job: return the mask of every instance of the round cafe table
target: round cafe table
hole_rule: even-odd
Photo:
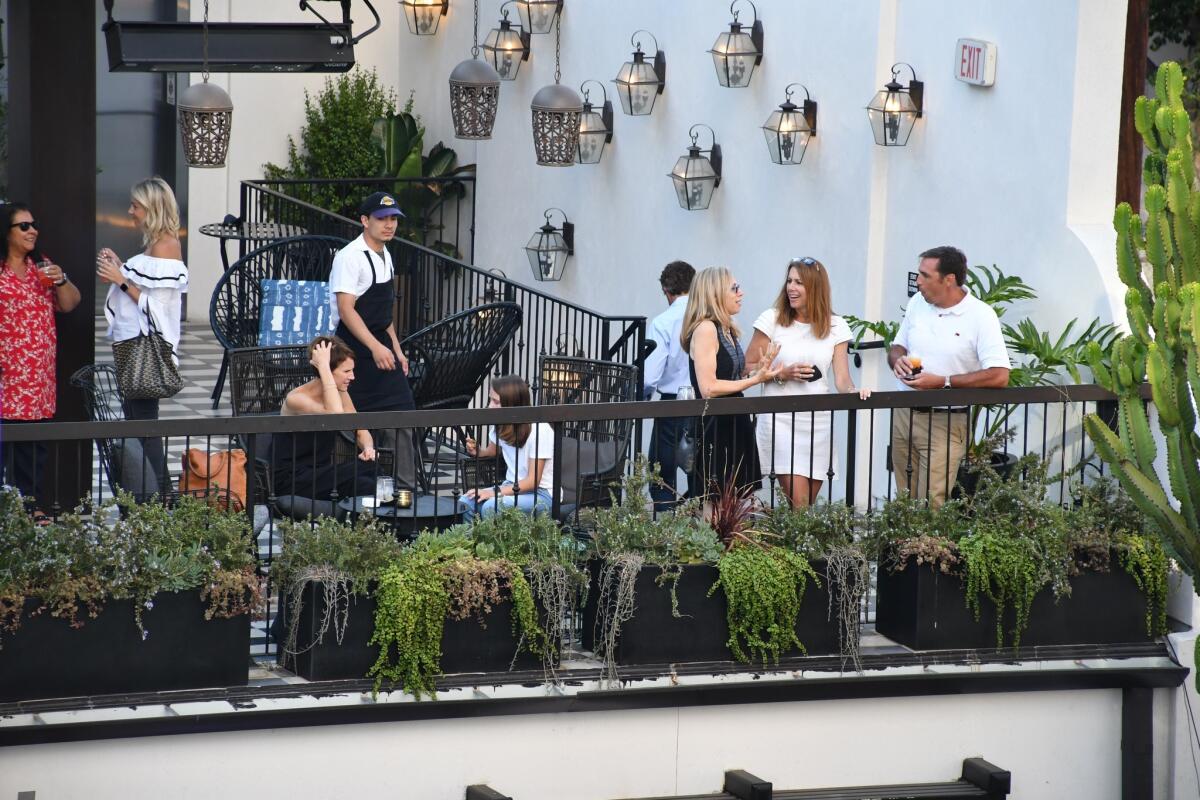
[[[341,500],[338,507],[352,515],[373,512],[376,519],[382,523],[391,526],[398,538],[411,539],[424,530],[442,531],[462,522],[463,515],[453,498],[428,494],[416,494],[411,508],[399,508],[391,502],[378,507],[373,507],[374,497],[354,497]]]
[[[200,226],[199,230],[201,234],[214,237],[219,239],[223,270],[228,271],[230,265],[227,249],[227,241],[234,240],[239,242],[239,257],[244,256],[249,249],[253,249],[254,245],[247,247],[247,243],[263,243],[307,234],[307,230],[297,225],[262,222],[238,222],[211,223]]]

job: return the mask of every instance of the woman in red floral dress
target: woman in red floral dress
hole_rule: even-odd
[[[70,312],[81,302],[80,293],[61,269],[35,250],[38,236],[37,224],[29,208],[20,202],[0,206],[0,220],[6,222],[6,258],[0,269],[0,391],[0,420],[3,426],[52,419],[56,411],[56,333],[55,312]],[[0,432],[0,477],[40,505],[48,505],[38,491],[45,472],[46,446],[43,442],[5,443]]]

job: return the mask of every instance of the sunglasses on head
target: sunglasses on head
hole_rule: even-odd
[[[793,258],[791,262],[793,264],[801,264],[807,266],[812,266],[817,264],[818,262],[814,259],[810,257],[803,257],[801,258]]]
[[[27,232],[31,229],[36,230],[38,229],[38,225],[36,221],[23,221],[21,222],[10,224],[10,228],[17,227],[23,232]]]

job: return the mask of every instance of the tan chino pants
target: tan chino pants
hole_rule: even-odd
[[[893,413],[892,436],[892,466],[898,493],[906,489],[915,498],[927,497],[935,508],[943,504],[954,485],[959,465],[966,453],[969,416],[967,412],[950,412],[944,409],[928,411],[919,409],[895,409]]]

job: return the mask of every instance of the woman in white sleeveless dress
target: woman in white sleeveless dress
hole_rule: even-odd
[[[773,343],[781,348],[775,363],[784,367],[777,379],[764,385],[763,396],[807,395],[837,392],[858,392],[862,400],[870,396],[870,390],[856,390],[850,375],[847,352],[852,333],[842,317],[832,314],[830,284],[826,268],[816,259],[804,258],[789,262],[785,283],[773,307],[762,313],[754,323],[754,333],[747,352],[747,362],[756,363]],[[835,476],[839,465],[831,444],[832,412],[799,411],[792,413],[759,414],[755,428],[762,472],[775,475],[793,506],[807,506],[815,500],[825,479]]]

